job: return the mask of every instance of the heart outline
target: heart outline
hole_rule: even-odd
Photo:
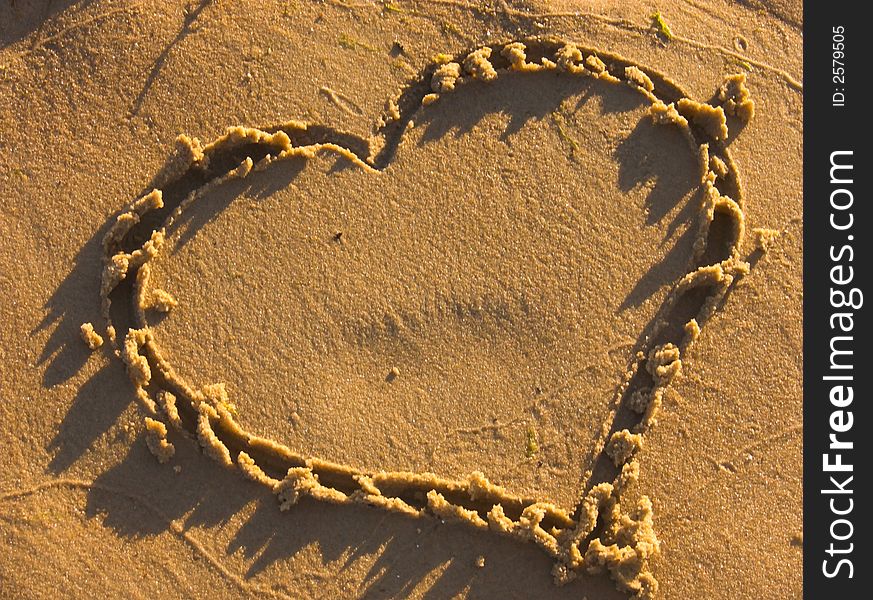
[[[648,569],[648,560],[660,547],[653,530],[651,502],[644,496],[634,512],[622,513],[620,493],[639,476],[639,464],[633,455],[642,442],[642,435],[655,421],[660,401],[681,368],[681,359],[739,276],[750,268],[738,256],[744,232],[740,178],[724,142],[727,135],[723,108],[694,102],[666,76],[613,54],[550,38],[531,38],[519,41],[491,45],[427,66],[418,77],[390,101],[372,140],[367,141],[320,126],[294,122],[266,129],[235,127],[207,146],[181,135],[174,155],[154,181],[154,190],[131,203],[118,217],[104,239],[104,266],[100,293],[107,334],[126,366],[146,416],[147,440],[159,458],[173,452],[164,421],[183,433],[196,434],[207,453],[227,467],[237,466],[248,478],[272,488],[284,511],[304,496],[335,503],[361,502],[412,516],[430,515],[532,541],[556,559],[555,579],[565,583],[583,569],[592,572],[607,569],[621,588],[643,598],[654,596],[658,584]],[[537,72],[549,70],[633,87],[651,102],[650,114],[655,122],[677,125],[698,155],[703,201],[690,269],[673,286],[639,344],[627,374],[610,407],[610,429],[594,453],[597,457],[582,498],[572,512],[551,504],[517,496],[475,473],[465,480],[446,479],[432,474],[365,471],[299,454],[278,443],[245,431],[234,415],[221,386],[192,387],[176,373],[162,353],[145,316],[150,259],[158,254],[166,228],[200,197],[230,178],[240,178],[282,159],[332,151],[366,171],[379,172],[389,165],[409,123],[417,112],[471,79],[490,81],[506,71]],[[112,301],[128,295],[132,303],[129,319],[121,318]],[[132,323],[120,344],[115,324],[125,319]],[[162,188],[182,200],[172,208],[164,205]],[[138,239],[152,224],[156,226],[146,240]]]

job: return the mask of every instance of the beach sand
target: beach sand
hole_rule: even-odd
[[[7,465],[0,475],[0,597],[168,597],[791,598],[801,596],[802,17],[798,3],[621,3],[408,1],[232,3],[0,2],[0,291],[0,439]]]

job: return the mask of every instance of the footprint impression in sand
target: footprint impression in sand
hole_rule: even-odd
[[[581,572],[609,571],[620,588],[648,598],[657,590],[647,561],[659,551],[649,499],[624,507],[620,494],[639,478],[638,452],[686,352],[735,279],[749,269],[737,253],[743,230],[741,185],[726,146],[726,113],[748,121],[753,107],[741,76],[728,79],[713,105],[693,101],[665,76],[615,55],[563,41],[536,39],[484,47],[458,57],[440,56],[391,101],[372,139],[365,140],[320,126],[293,122],[265,129],[236,127],[209,145],[184,137],[147,194],[123,210],[106,238],[102,289],[104,329],[82,331],[94,347],[101,331],[117,346],[146,415],[147,444],[162,462],[172,459],[176,444],[198,442],[212,459],[273,490],[283,511],[305,496],[338,504],[357,502],[417,517],[434,516],[535,543],[556,560],[555,577],[561,583]]]

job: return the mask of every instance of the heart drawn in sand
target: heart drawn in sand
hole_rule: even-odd
[[[173,456],[175,446],[168,436],[196,438],[211,458],[275,492],[284,511],[304,496],[335,504],[362,503],[415,517],[433,516],[534,543],[556,560],[554,572],[557,582],[569,581],[579,572],[609,572],[620,588],[645,599],[654,595],[658,586],[649,569],[649,559],[659,551],[650,501],[644,497],[628,511],[620,502],[622,492],[640,476],[637,454],[673,379],[680,373],[683,357],[734,282],[749,269],[738,253],[744,230],[741,184],[727,148],[726,113],[745,121],[752,117],[752,104],[741,76],[731,77],[719,91],[717,106],[693,101],[665,76],[613,54],[558,40],[531,39],[483,47],[456,58],[441,55],[391,101],[371,141],[320,126],[294,122],[263,129],[235,127],[207,146],[183,136],[162,172],[154,180],[154,190],[131,203],[118,217],[105,238],[101,295],[107,335],[125,364],[146,417],[146,440],[161,463]],[[691,213],[695,222],[688,228],[686,268],[673,279],[627,358],[620,383],[611,390],[590,445],[578,450],[591,458],[583,473],[575,507],[518,495],[491,482],[479,470],[462,480],[426,473],[364,469],[314,456],[246,430],[223,385],[190,384],[173,366],[157,338],[153,315],[174,310],[176,298],[149,282],[168,241],[207,198],[224,186],[293,161],[304,166],[328,155],[343,165],[320,175],[320,181],[345,181],[341,177],[369,178],[357,191],[370,194],[369,182],[400,175],[395,171],[429,140],[421,122],[437,127],[439,111],[452,112],[451,100],[488,89],[510,97],[527,79],[544,88],[584,82],[588,95],[631,95],[646,109],[646,125],[683,140],[694,167]],[[551,123],[570,154],[583,152],[559,110]],[[456,320],[477,319],[490,308],[452,298]],[[488,193],[489,178],[474,182],[461,170],[438,175],[460,179],[459,187]],[[353,242],[338,229],[325,244],[349,244],[349,261],[355,260]],[[386,369],[377,385],[390,390],[393,379],[404,380],[399,369]],[[513,323],[512,310],[498,303],[488,318]],[[581,217],[595,222],[609,212],[593,209]],[[83,335],[97,346],[97,332],[83,329]],[[443,319],[445,307],[434,309],[435,319]],[[390,297],[390,291],[376,291],[374,298]],[[557,187],[560,191],[560,174],[551,176]],[[418,149],[408,147],[417,135]],[[598,292],[599,280],[588,291]],[[365,252],[356,259],[366,264]]]

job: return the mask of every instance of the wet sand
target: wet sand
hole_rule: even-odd
[[[5,311],[2,432],[9,465],[0,482],[0,519],[9,551],[0,573],[26,597],[86,593],[378,597],[794,597],[800,594],[801,103],[799,18],[792,7],[683,3],[654,20],[652,7],[630,3],[575,12],[560,4],[472,7],[455,2],[300,3],[248,10],[213,2],[158,13],[146,5],[9,5],[0,54],[0,140]]]

